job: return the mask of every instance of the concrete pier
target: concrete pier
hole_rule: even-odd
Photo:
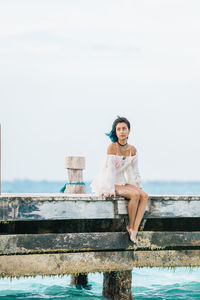
[[[104,272],[103,291],[103,296],[109,299],[132,299],[131,290],[131,272],[134,267],[153,267],[200,266],[200,196],[149,196],[148,205],[139,229],[137,246],[130,241],[126,228],[128,221],[127,206],[129,201],[122,197],[111,198],[99,197],[92,194],[1,194],[0,199],[0,277],[12,277],[46,275],[58,275],[71,274],[73,284],[88,285],[86,274],[94,272]]]
[[[138,233],[138,245],[136,246],[131,242],[125,228],[128,220],[127,211],[128,200],[119,197],[113,198],[104,198],[89,194],[1,194],[0,199],[0,276],[32,276],[39,275],[74,274],[96,272],[127,271],[136,266],[141,267],[145,266],[150,267],[200,266],[200,196],[150,196],[148,206],[144,216],[146,222],[143,230]]]

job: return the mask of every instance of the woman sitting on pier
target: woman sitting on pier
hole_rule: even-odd
[[[148,194],[142,190],[141,179],[138,168],[138,153],[135,147],[127,143],[127,141],[130,131],[130,123],[125,117],[118,117],[113,123],[111,132],[105,135],[109,136],[112,142],[108,147],[106,161],[96,179],[92,182],[91,186],[94,193],[105,197],[118,195],[130,199],[128,205],[129,224],[126,228],[129,234],[131,241],[137,244],[137,234],[140,223],[144,214],[148,198]]]

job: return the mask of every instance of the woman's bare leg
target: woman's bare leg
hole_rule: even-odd
[[[145,211],[148,199],[148,194],[142,190],[132,185],[127,185],[128,188],[133,190],[134,191],[138,191],[140,194],[139,201],[136,214],[133,225],[133,230],[137,232]]]
[[[121,185],[115,185],[115,187],[116,195],[125,197],[126,198],[130,199],[128,205],[129,224],[126,229],[131,235],[131,240],[137,243],[137,241],[136,236],[137,232],[134,232],[134,228],[133,227],[139,202],[140,193],[136,190],[134,190],[127,186]]]

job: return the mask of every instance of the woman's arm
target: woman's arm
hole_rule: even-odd
[[[116,196],[115,189],[116,167],[115,166],[115,158],[113,157],[108,156],[110,155],[114,155],[116,154],[116,150],[115,145],[116,144],[112,143],[108,146],[107,151],[106,168],[104,186],[104,194],[103,192],[102,196]]]
[[[110,144],[107,150],[107,153],[106,160],[99,173],[97,177],[92,181],[91,186],[93,192],[101,196],[116,196],[115,191],[116,168],[115,163],[115,158],[116,157],[111,154],[115,155],[114,150],[113,144]]]
[[[111,156],[108,155],[107,158],[106,162],[105,177],[102,183],[102,187],[103,191],[102,196],[116,196],[115,189],[116,170],[115,161],[115,157]]]
[[[142,189],[142,182],[138,166],[138,154],[137,152],[136,156],[128,167],[126,171],[127,182],[130,184],[134,185],[139,188]]]

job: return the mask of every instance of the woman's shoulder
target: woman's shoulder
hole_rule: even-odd
[[[132,145],[129,144],[129,145],[131,149],[131,155],[134,156],[136,155],[137,151],[136,147]]]
[[[116,155],[116,144],[115,143],[112,143],[108,146],[107,150],[107,154]]]

